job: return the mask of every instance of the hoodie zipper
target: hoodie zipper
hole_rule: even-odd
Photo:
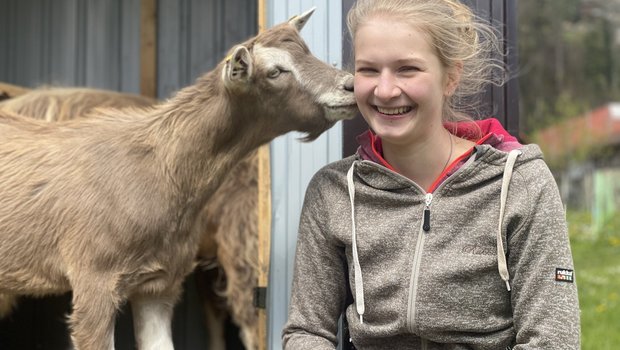
[[[411,333],[416,333],[416,326],[414,321],[417,309],[416,304],[418,285],[417,280],[418,280],[425,240],[431,228],[431,219],[430,214],[433,198],[433,193],[437,193],[450,179],[446,179],[437,186],[433,185],[425,195],[425,204],[423,214],[421,229],[419,231],[417,243],[413,255],[413,263],[410,281],[409,293],[406,324],[408,329]],[[447,172],[451,170],[454,165],[462,160],[463,156],[461,156],[439,176],[444,177]],[[467,166],[470,161],[468,161],[453,174],[451,178]],[[426,348],[426,342],[422,338],[422,349]],[[414,183],[423,193],[425,192],[420,186]]]
[[[425,232],[428,232],[430,229],[430,204],[431,206],[433,196],[432,193],[427,193],[425,197],[425,208],[423,214],[423,227],[422,227]]]
[[[423,217],[422,230],[419,231],[418,240],[414,251],[412,272],[410,280],[407,320],[408,327],[410,332],[414,333],[414,324],[413,319],[416,312],[416,305],[415,300],[417,296],[417,277],[419,273],[423,248],[426,237],[426,232],[430,231],[430,208],[433,196],[431,192],[425,195],[425,207],[423,213]],[[425,348],[425,344],[422,339],[422,348]]]
[[[417,243],[413,255],[413,261],[412,272],[410,278],[410,282],[408,302],[407,315],[407,319],[406,321],[408,330],[412,333],[416,333],[414,327],[414,319],[416,311],[416,303],[417,291],[418,285],[417,280],[421,263],[421,259],[423,247],[426,235],[421,229],[419,232]]]

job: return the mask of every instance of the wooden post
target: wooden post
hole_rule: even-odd
[[[157,0],[141,0],[140,46],[141,46],[140,55],[140,89],[142,95],[153,98],[157,98]]]
[[[271,234],[271,188],[270,165],[270,149],[268,144],[259,148],[258,153],[258,240],[258,287],[266,291],[268,286],[269,277]],[[265,308],[259,308],[258,329],[258,350],[267,350],[267,304],[265,301]],[[260,32],[266,28],[266,0],[258,0],[258,26]],[[265,291],[265,299],[267,294]]]

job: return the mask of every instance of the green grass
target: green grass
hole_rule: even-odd
[[[620,337],[620,215],[615,215],[598,234],[591,231],[591,220],[589,214],[569,212],[568,217],[569,230],[578,286],[581,314],[582,350],[594,350],[619,349]]]

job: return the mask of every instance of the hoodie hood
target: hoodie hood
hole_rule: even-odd
[[[482,120],[451,123],[445,123],[444,127],[454,135],[477,143],[478,145],[487,144],[499,150],[507,152],[511,150],[521,148],[522,146],[515,137],[508,133],[497,119],[493,118]],[[382,142],[380,138],[374,134],[370,129],[355,138],[359,145],[357,155],[363,160],[370,160],[387,168],[394,171],[392,167],[383,157]]]

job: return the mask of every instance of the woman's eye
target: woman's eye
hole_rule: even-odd
[[[376,70],[372,68],[368,67],[360,67],[356,69],[357,74],[358,73],[371,73],[376,72]]]
[[[418,67],[414,66],[403,66],[405,67],[401,67],[400,70],[402,72],[416,72],[421,70]]]

